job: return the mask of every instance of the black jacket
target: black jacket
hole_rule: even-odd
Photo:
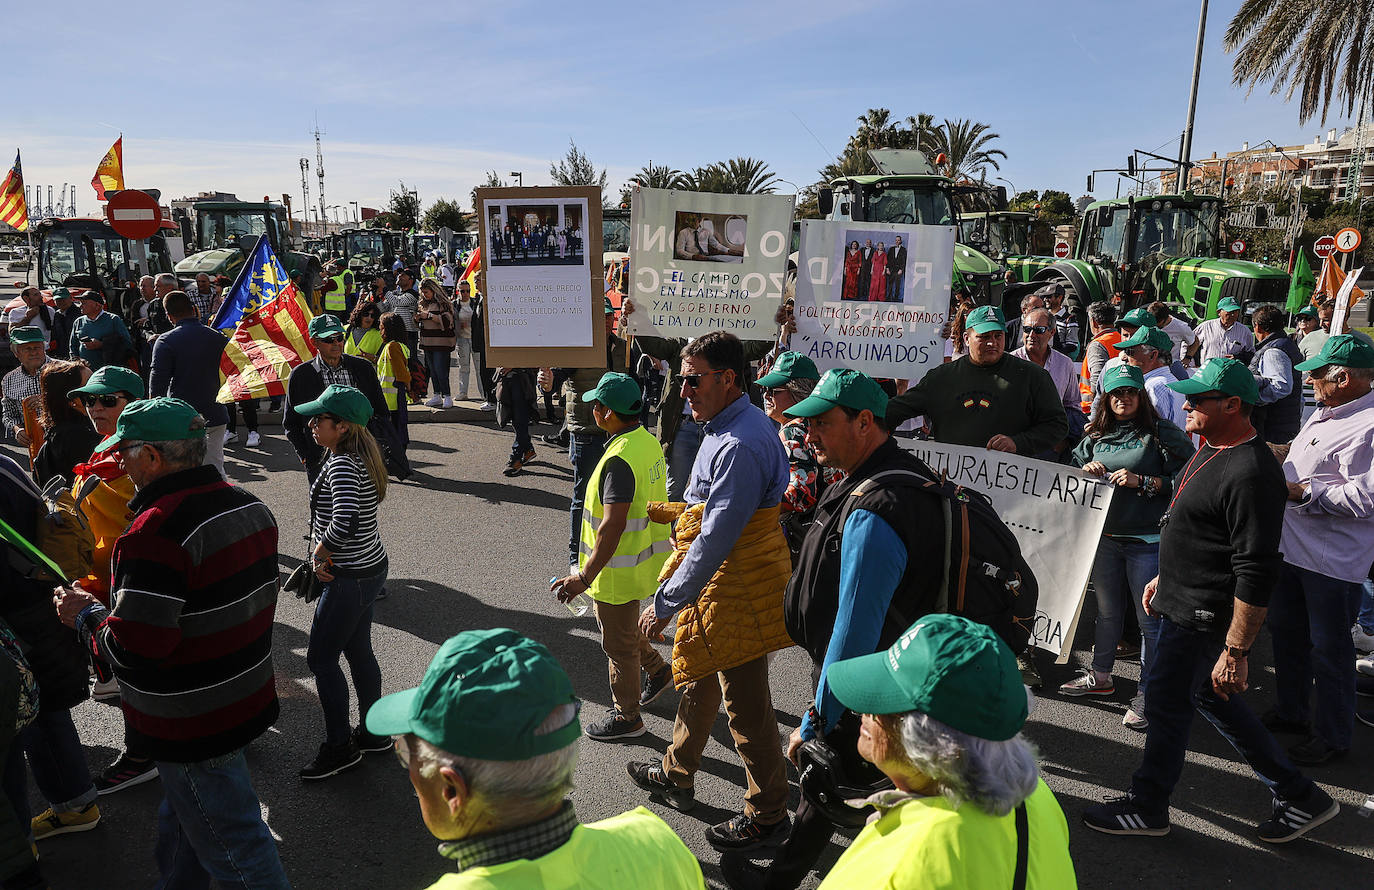
[[[286,398],[283,410],[283,426],[285,434],[306,467],[316,467],[323,459],[324,449],[315,442],[304,417],[296,412],[293,407],[314,400],[324,391],[325,384],[313,360],[295,368],[288,379]],[[340,360],[352,377],[354,386],[364,393],[373,407],[374,415],[387,416],[388,410],[374,367],[364,358],[344,354]]]

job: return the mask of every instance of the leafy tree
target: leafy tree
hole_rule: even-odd
[[[391,190],[387,211],[396,217],[397,223],[396,228],[407,231],[418,227],[420,215],[420,202],[416,193],[406,187],[402,180],[399,184],[399,190]]]
[[[732,183],[728,173],[724,167],[717,162],[703,167],[697,167],[687,174],[688,186],[690,190],[703,192],[720,193],[732,193]]]
[[[477,188],[501,188],[509,185],[494,171],[488,171],[485,180],[474,187],[470,194],[475,214],[477,206],[477,201],[476,194]]]
[[[1335,96],[1337,113],[1351,116],[1359,104],[1374,91],[1374,0],[1244,0],[1229,26],[1223,41],[1227,52],[1234,52],[1233,83],[1253,88],[1263,83],[1271,84],[1271,94],[1283,93],[1286,101],[1301,89],[1298,109],[1300,122],[1306,122],[1319,112],[1324,124]]]
[[[456,232],[467,231],[472,219],[471,215],[464,212],[458,201],[444,198],[439,198],[425,212],[422,220],[424,230],[433,232],[445,226]]]
[[[1076,215],[1076,210],[1073,200],[1067,192],[1046,189],[1040,196],[1041,216],[1054,221],[1072,221]]]
[[[604,168],[598,173],[595,167],[584,152],[579,149],[571,139],[570,146],[564,159],[555,164],[550,164],[550,176],[555,186],[600,186],[604,196],[608,183],[607,175]]]
[[[946,157],[945,163],[940,168],[941,173],[956,182],[977,178],[986,179],[988,169],[1001,170],[997,158],[1006,159],[1006,152],[990,146],[991,141],[1000,138],[999,134],[991,132],[987,124],[962,119],[946,120],[934,130],[934,153],[944,153]]]
[[[844,150],[836,161],[819,170],[822,181],[827,182],[846,176],[866,175],[876,173],[877,169],[867,154],[867,150],[882,148],[917,148],[931,155],[935,137],[932,115],[921,113],[909,116],[900,122],[893,121],[890,109],[878,108],[868,110],[857,119],[858,128],[848,141]]]
[[[766,162],[753,158],[739,157],[696,168],[686,176],[690,188],[696,191],[729,194],[770,194],[775,192],[777,176],[769,168]]]
[[[390,210],[380,212],[366,223],[366,228],[383,228],[395,230],[400,230],[403,228],[401,224],[401,218]]]
[[[1029,210],[1033,208],[1035,204],[1040,202],[1040,194],[1038,190],[1032,189],[1017,192],[1013,199],[1008,202],[1008,209],[1018,211]]]
[[[651,163],[632,176],[630,182],[644,187],[666,189],[683,189],[688,187],[689,182],[688,175],[678,170],[665,165],[656,166]]]

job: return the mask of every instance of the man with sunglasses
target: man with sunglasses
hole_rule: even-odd
[[[1148,723],[1143,759],[1125,795],[1086,809],[1082,819],[1090,828],[1107,834],[1161,836],[1169,832],[1168,802],[1183,770],[1194,712],[1199,710],[1237,750],[1274,795],[1271,815],[1256,827],[1259,841],[1276,844],[1292,841],[1336,815],[1340,806],[1300,771],[1239,696],[1249,688],[1249,654],[1265,618],[1281,570],[1280,539],[1287,488],[1283,469],[1251,424],[1250,415],[1259,393],[1247,365],[1231,358],[1217,358],[1189,379],[1169,384],[1187,397],[1187,432],[1201,436],[1204,443],[1178,476],[1171,505],[1161,521],[1159,576],[1146,585],[1142,602],[1147,613],[1160,619],[1144,712]]]
[[[1170,421],[1181,429],[1185,428],[1186,418],[1183,394],[1174,391],[1169,385],[1179,380],[1169,366],[1170,352],[1173,342],[1168,334],[1156,327],[1141,326],[1130,336],[1117,345],[1124,364],[1138,368],[1142,373],[1147,394],[1158,416]]]
[[[1081,433],[1086,419],[1079,408],[1078,367],[1068,355],[1051,346],[1056,336],[1056,322],[1048,308],[1032,309],[1022,317],[1022,345],[1013,350],[1012,355],[1029,361],[1045,370],[1050,376],[1059,394],[1069,420],[1070,436],[1075,442]]]
[[[312,317],[307,330],[317,350],[315,358],[294,368],[287,382],[287,395],[283,415],[284,432],[307,472],[309,481],[313,483],[327,453],[313,438],[304,417],[291,406],[305,404],[318,398],[330,384],[356,387],[366,395],[374,410],[374,418],[386,417],[388,409],[373,365],[364,358],[345,354],[346,334],[342,325],[334,316],[326,314]]]
[[[173,291],[163,296],[162,305],[174,328],[159,337],[153,345],[148,390],[152,396],[169,396],[181,399],[194,407],[207,423],[207,462],[224,474],[224,443],[228,414],[226,408],[216,400],[220,387],[220,360],[228,340],[225,335],[203,323],[199,311],[188,295],[181,291]]]

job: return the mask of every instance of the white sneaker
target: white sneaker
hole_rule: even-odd
[[[429,407],[438,407],[442,404],[442,399],[437,393],[425,401],[424,404]]]
[[[1356,670],[1360,673],[1370,676],[1374,676],[1374,654],[1364,656],[1356,660]]]
[[[479,410],[488,411],[494,411],[496,407],[494,404],[488,401],[484,401],[479,407]]]
[[[449,396],[445,396],[442,403],[442,407],[447,409],[454,407],[454,402],[453,398]]]
[[[1362,653],[1367,653],[1374,652],[1374,634],[1366,633],[1359,623],[1355,623],[1350,630],[1356,651]]]
[[[246,439],[246,443],[247,447],[252,448],[258,447],[261,441],[261,437],[258,431],[254,430],[249,432]]]
[[[223,443],[228,444],[237,441],[238,437],[237,432],[227,431],[224,435]]]

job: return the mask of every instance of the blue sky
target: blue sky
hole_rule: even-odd
[[[734,156],[760,157],[787,181],[806,186],[842,147],[866,108],[887,106],[898,120],[916,112],[988,122],[1008,155],[1000,173],[1021,189],[1057,188],[1079,196],[1090,168],[1120,166],[1133,147],[1170,155],[1184,124],[1199,1],[1160,0],[1146,8],[1113,0],[961,3],[818,3],[807,0],[739,4],[508,2],[497,4],[406,2],[127,4],[112,22],[109,3],[29,3],[6,12],[7,31],[25,44],[24,64],[6,104],[0,158],[20,147],[28,184],[76,182],[82,213],[97,207],[89,182],[99,158],[122,129],[129,187],[159,187],[167,198],[218,188],[246,198],[300,196],[299,157],[310,157],[312,203],[317,203],[312,130],[317,115],[323,136],[327,203],[380,206],[402,178],[427,204],[438,195],[463,199],[488,170],[524,172],[525,185],[549,184],[549,161],[561,158],[571,138],[608,174],[613,190],[649,161],[683,169]],[[1231,85],[1231,66],[1220,40],[1240,0],[1211,3],[1194,142],[1194,158],[1238,148],[1243,141],[1297,144],[1346,119],[1298,123],[1296,106],[1261,89],[1251,96]],[[1098,197],[1114,194],[1115,177],[1099,178]]]

